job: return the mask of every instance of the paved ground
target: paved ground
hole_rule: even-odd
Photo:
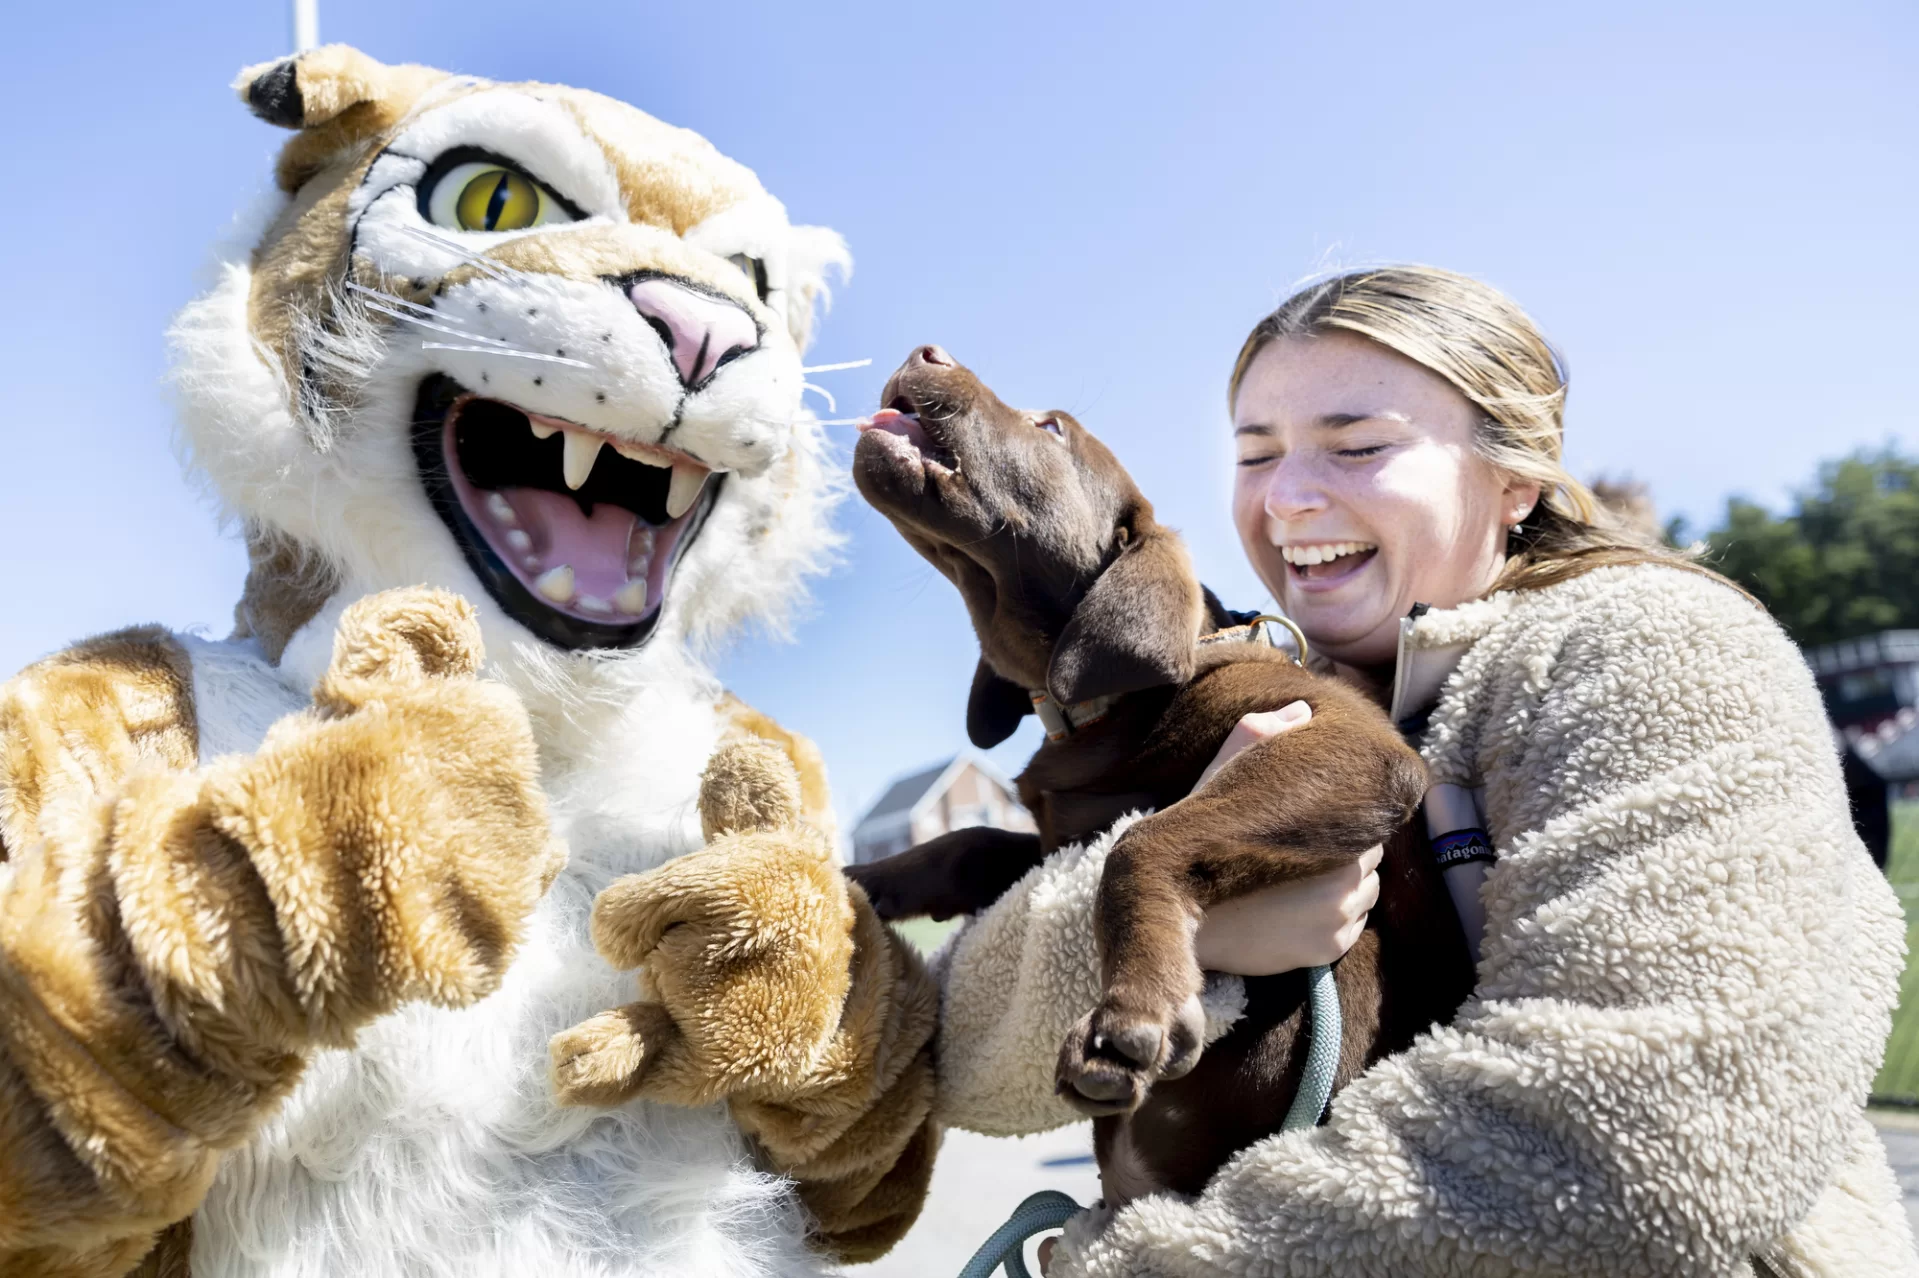
[[[975,1249],[1027,1195],[1045,1188],[1057,1189],[1086,1204],[1098,1197],[1097,1176],[1090,1157],[1090,1127],[1080,1125],[1044,1135],[1017,1139],[995,1139],[959,1131],[948,1132],[938,1160],[929,1203],[914,1229],[890,1255],[874,1265],[848,1271],[851,1278],[936,1278],[957,1273]],[[1908,1214],[1919,1232],[1919,1112],[1874,1111],[1873,1116],[1903,1187]]]
[[[1042,1189],[1056,1189],[1087,1205],[1099,1196],[1097,1174],[1090,1157],[1091,1125],[1080,1124],[1054,1132],[1026,1138],[995,1139],[961,1131],[947,1131],[936,1165],[928,1204],[911,1233],[887,1256],[873,1265],[847,1269],[848,1278],[951,1278],[1025,1197]],[[1027,1259],[1034,1275],[1039,1273],[1030,1244]]]

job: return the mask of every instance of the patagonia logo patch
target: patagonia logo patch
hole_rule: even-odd
[[[1490,863],[1496,861],[1496,853],[1485,830],[1477,828],[1465,828],[1434,836],[1431,841],[1432,855],[1441,869],[1476,861]]]

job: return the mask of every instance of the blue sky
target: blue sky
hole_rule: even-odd
[[[1381,260],[1423,260],[1484,276],[1518,296],[1567,353],[1573,374],[1567,454],[1576,472],[1642,477],[1666,510],[1710,521],[1734,492],[1777,505],[1824,458],[1888,440],[1919,448],[1914,349],[1919,346],[1919,10],[1908,4],[1037,4],[893,5],[321,0],[323,38],[358,44],[381,59],[593,87],[702,132],[758,172],[798,219],[838,227],[859,262],[813,352],[815,363],[872,356],[872,369],[830,375],[844,412],[868,409],[885,374],[915,342],[940,341],[1014,403],[1070,409],[1115,447],[1229,603],[1261,602],[1229,527],[1223,381],[1245,330],[1308,272]],[[239,67],[286,51],[285,5],[211,0],[172,5],[111,3],[15,5],[0,58],[0,117],[10,121],[10,233],[0,237],[0,371],[12,403],[0,441],[0,495],[15,541],[0,567],[0,671],[88,633],[140,620],[224,632],[244,566],[171,460],[161,337],[168,315],[197,291],[210,245],[265,178],[281,134],[249,118],[225,87]],[[955,595],[875,517],[853,504],[842,519],[851,544],[793,645],[746,641],[723,667],[740,693],[821,742],[849,818],[895,774],[956,749],[975,650]],[[1014,770],[1034,743],[1030,726],[995,757]]]

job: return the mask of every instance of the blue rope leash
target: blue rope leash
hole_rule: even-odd
[[[1306,1062],[1298,1090],[1281,1127],[1282,1131],[1305,1129],[1317,1124],[1329,1101],[1339,1060],[1342,1036],[1342,1014],[1330,966],[1316,966],[1308,970],[1309,1024],[1310,1037]]]
[[[1083,1209],[1069,1196],[1051,1189],[1032,1194],[1016,1208],[1010,1219],[999,1227],[979,1249],[961,1272],[960,1278],[988,1278],[1003,1262],[1007,1278],[1031,1278],[1024,1261],[1022,1246],[1033,1235],[1059,1227]]]
[[[1287,1131],[1315,1127],[1330,1098],[1339,1059],[1342,1036],[1342,1014],[1330,966],[1317,966],[1308,971],[1309,1045],[1301,1083],[1280,1130]],[[1023,1257],[1023,1244],[1034,1235],[1061,1227],[1082,1209],[1074,1199],[1058,1191],[1046,1190],[1029,1196],[974,1254],[959,1278],[987,1278],[1003,1263],[1007,1278],[1032,1278]]]

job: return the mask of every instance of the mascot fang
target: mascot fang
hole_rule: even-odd
[[[251,566],[229,641],[137,629],[86,642],[17,676],[0,698],[0,1272],[94,1275],[794,1275],[884,1252],[918,1213],[936,1144],[929,1049],[936,999],[924,970],[832,868],[825,778],[813,748],[726,695],[702,662],[711,646],[747,623],[775,624],[831,550],[834,497],[817,426],[800,411],[801,352],[843,244],[831,231],[790,225],[781,204],[701,138],[591,92],[386,66],[337,45],[247,71],[236,86],[255,115],[292,131],[257,236],[171,334],[188,466],[244,531]]]

